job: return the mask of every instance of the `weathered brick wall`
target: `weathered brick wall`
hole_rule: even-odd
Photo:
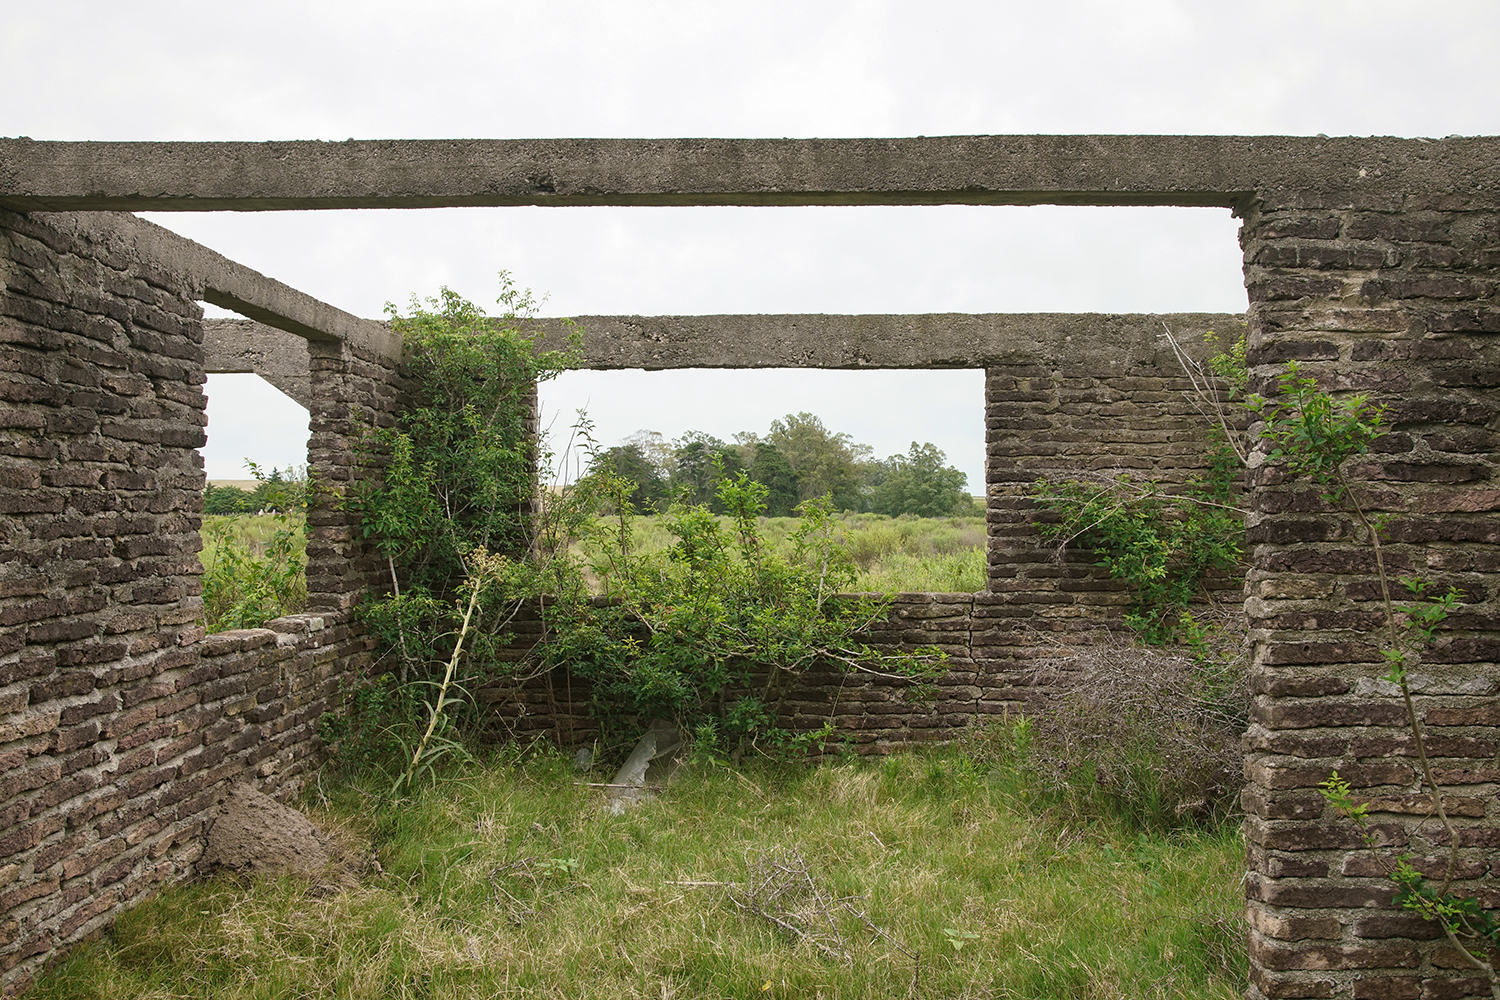
[[[371,570],[326,507],[315,514],[314,584],[317,611],[272,622],[270,628],[203,636],[198,563],[204,418],[201,310],[181,278],[144,264],[109,239],[63,235],[40,216],[0,215],[0,589],[0,991],[21,991],[45,957],[84,937],[160,884],[188,874],[199,853],[206,814],[227,782],[244,779],[286,792],[317,758],[316,722],[369,660],[369,642],[347,622],[349,597]],[[329,482],[339,482],[353,423],[374,413],[321,405],[314,466]],[[324,350],[323,376],[348,394],[388,402],[380,366]]]
[[[1456,196],[1368,198],[1354,191],[1335,198],[1307,194],[1248,212],[1243,229],[1252,371],[1265,391],[1286,360],[1296,359],[1329,390],[1368,393],[1389,407],[1391,432],[1356,470],[1358,496],[1373,512],[1389,515],[1387,563],[1394,576],[1416,574],[1463,591],[1465,603],[1411,675],[1419,714],[1462,846],[1457,890],[1500,906],[1494,875],[1500,856],[1496,792],[1500,715],[1500,607],[1495,593],[1500,580],[1500,489],[1494,483],[1500,376],[1500,306],[1495,297],[1500,251],[1500,214]],[[1248,814],[1250,947],[1255,997],[1443,998],[1490,994],[1489,984],[1463,965],[1434,927],[1394,910],[1387,872],[1396,852],[1411,852],[1420,868],[1440,875],[1447,843],[1421,790],[1401,700],[1383,681],[1378,626],[1382,616],[1371,550],[1349,517],[1328,513],[1315,487],[1262,467],[1251,472],[1253,566],[1247,585],[1256,687],[1244,803]],[[1314,787],[1336,768],[1369,802],[1378,845],[1367,849],[1354,826],[1326,808]]]
[[[1090,551],[1069,548],[1062,552],[1042,539],[1037,522],[1057,517],[1038,510],[1031,498],[1038,478],[1060,481],[1092,475],[1107,478],[1125,474],[1135,481],[1179,485],[1207,466],[1210,420],[1193,402],[1190,384],[1163,335],[1147,340],[1121,333],[1113,358],[1101,365],[1097,350],[1084,359],[989,367],[986,373],[985,396],[988,556],[988,593],[976,595],[973,655],[978,671],[993,681],[1009,676],[1017,689],[1029,686],[1035,674],[1032,660],[1055,655],[1057,645],[1080,641],[1098,627],[1118,625],[1131,600],[1123,583],[1110,578]],[[1212,353],[1199,331],[1172,331],[1195,357]],[[1240,580],[1223,579],[1212,582],[1219,599],[1233,606],[1239,603]],[[1220,348],[1230,345],[1243,330],[1217,330]]]
[[[1039,674],[1031,667],[995,671],[982,669],[976,661],[975,643],[987,641],[994,622],[976,615],[987,605],[984,593],[908,593],[896,595],[886,618],[874,624],[865,638],[871,645],[902,649],[935,646],[949,656],[946,673],[930,683],[827,668],[807,674],[788,694],[780,724],[796,732],[814,730],[831,720],[862,754],[883,754],[907,744],[950,738],[956,730],[987,719],[1036,711],[1056,689],[1056,671]],[[533,609],[524,609],[513,626],[517,637],[511,653],[521,679],[477,685],[474,694],[494,723],[495,738],[529,740],[540,736],[567,748],[586,743],[599,733],[589,714],[589,684],[562,668],[535,674],[521,664],[543,631]],[[1055,656],[1059,649],[1046,634],[1031,635]]]
[[[356,527],[356,516],[340,501],[363,477],[378,476],[382,454],[369,437],[370,428],[393,428],[405,399],[405,380],[397,364],[370,351],[337,341],[310,341],[309,348],[311,401],[308,464],[311,483],[307,521],[308,606],[314,609],[350,609],[368,588],[378,593],[391,589],[388,564],[372,547],[364,544]]]

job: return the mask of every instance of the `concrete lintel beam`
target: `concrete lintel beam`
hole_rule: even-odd
[[[128,213],[103,212],[49,213],[48,224],[99,242],[117,244],[130,256],[186,278],[203,300],[306,340],[343,342],[386,357],[400,358],[401,340],[381,322],[357,317],[227,258],[202,245]]]
[[[305,408],[311,408],[310,367],[306,338],[248,319],[211,318],[204,321],[205,371],[210,374],[231,373],[254,373]]]
[[[0,139],[0,205],[19,211],[74,210],[189,211],[547,205],[858,205],[978,204],[1151,205],[1240,207],[1269,193],[1281,204],[1325,202],[1398,207],[1409,194],[1493,202],[1500,187],[1500,138],[1421,139],[1206,136],[1037,136],[1033,135],[838,139],[660,139],[368,140],[341,142],[67,142]]]
[[[1196,342],[1210,328],[1232,339],[1245,321],[1242,314],[1085,314],[995,314],[831,315],[582,316],[573,318],[584,330],[583,369],[782,368],[875,369],[975,368],[1006,364],[1082,364],[1108,371],[1114,366],[1147,363],[1176,367],[1163,336],[1164,327],[1185,341]],[[544,348],[561,349],[567,342],[562,319],[531,320]]]

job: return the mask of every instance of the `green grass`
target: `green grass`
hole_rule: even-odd
[[[37,985],[37,998],[506,997],[606,998],[637,997],[1012,998],[1239,997],[1246,986],[1242,941],[1243,847],[1237,828],[1148,837],[1103,823],[1080,826],[1031,807],[1004,771],[985,771],[950,749],[885,759],[734,772],[717,765],[695,765],[662,796],[618,817],[607,815],[601,790],[584,786],[565,760],[497,761],[397,806],[379,805],[354,784],[332,790],[313,818],[376,853],[382,870],[346,887],[315,889],[291,879],[244,882],[209,879],[169,889],[123,916],[104,939],[80,949]],[[732,902],[750,867],[798,852],[815,884],[830,897],[848,897],[887,938],[845,915],[834,920],[848,958],[830,956]]]
[[[204,515],[202,533],[204,544],[200,557],[206,565],[217,558],[222,538],[226,537],[236,544],[245,547],[254,557],[265,557],[267,547],[280,525],[274,514],[235,514],[231,515]],[[296,539],[294,551],[305,559],[306,544],[305,535],[305,514],[288,514],[288,523]]]
[[[891,517],[872,514],[845,514],[838,516],[843,541],[859,572],[851,589],[856,592],[974,592],[986,587],[985,525],[983,516],[941,518]],[[646,514],[632,520],[632,544],[637,554],[648,555],[669,549],[676,540],[668,531],[664,517]],[[798,518],[761,518],[762,538],[782,552],[791,549],[790,537],[800,523]],[[577,547],[587,559],[599,556],[598,542],[589,541]],[[728,519],[720,519],[728,528]]]

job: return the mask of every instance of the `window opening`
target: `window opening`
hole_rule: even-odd
[[[935,370],[686,369],[570,372],[541,388],[542,423],[555,456],[550,489],[560,490],[602,464],[637,483],[633,498],[643,514],[635,538],[643,553],[663,550],[674,542],[660,514],[676,496],[714,508],[717,467],[732,475],[742,471],[768,487],[766,538],[789,546],[798,503],[827,492],[839,514],[840,530],[858,571],[855,590],[926,592],[974,592],[985,588],[983,371]],[[591,441],[582,441],[573,427],[578,409],[586,412]]]
[[[204,623],[209,632],[261,626],[270,619],[303,610],[307,593],[305,503],[309,411],[256,374],[222,373],[208,375],[208,440],[202,451],[206,478],[200,554]]]

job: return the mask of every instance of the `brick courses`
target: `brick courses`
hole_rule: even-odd
[[[0,986],[8,995],[24,990],[44,958],[107,924],[118,912],[157,887],[192,872],[207,811],[228,781],[249,779],[285,794],[319,758],[315,726],[369,662],[371,642],[351,628],[347,609],[370,573],[326,495],[314,514],[313,558],[329,571],[312,575],[313,610],[254,629],[203,636],[198,561],[204,429],[201,310],[185,281],[122,254],[114,247],[50,229],[42,218],[0,212],[0,512],[0,723]],[[315,469],[347,464],[346,443],[356,423],[386,421],[369,404],[396,404],[388,368],[334,346],[314,366],[325,392],[314,442]]]
[[[1456,890],[1494,903],[1497,692],[1500,686],[1494,635],[1500,536],[1494,517],[1495,419],[1500,350],[1486,335],[1500,329],[1495,293],[1500,219],[1493,211],[1449,211],[1413,196],[1408,207],[1382,211],[1306,197],[1297,205],[1261,204],[1247,214],[1241,235],[1250,303],[1250,364],[1263,393],[1290,358],[1331,391],[1367,393],[1389,408],[1390,432],[1352,471],[1363,503],[1389,518],[1387,560],[1393,577],[1414,574],[1463,592],[1464,607],[1446,622],[1412,678],[1435,772],[1448,787],[1444,803],[1463,839]],[[1328,512],[1315,487],[1263,465],[1250,473],[1252,567],[1246,585],[1257,692],[1245,766],[1253,997],[1353,996],[1414,997],[1489,995],[1488,984],[1471,977],[1430,925],[1391,911],[1388,874],[1396,850],[1412,853],[1420,870],[1442,873],[1445,841],[1421,789],[1400,698],[1382,680],[1379,594],[1371,552],[1349,517]],[[1378,845],[1370,849],[1312,790],[1336,768],[1369,804]]]

